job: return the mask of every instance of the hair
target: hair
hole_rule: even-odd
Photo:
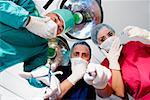
[[[115,31],[110,25],[104,24],[98,24],[97,26],[96,24],[96,28],[95,26],[91,31],[91,37],[92,41],[96,44],[98,44],[97,37],[99,32],[104,28],[106,28],[110,30],[115,33]]]
[[[88,59],[91,59],[91,48],[88,43],[87,43],[84,41],[77,41],[79,42],[74,43],[71,49],[70,54],[71,55],[75,46],[80,45],[84,45],[88,47],[90,54],[90,58]]]

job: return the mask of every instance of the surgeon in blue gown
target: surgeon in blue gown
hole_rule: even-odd
[[[57,22],[55,22],[57,17],[61,21],[62,19],[63,26],[62,24],[63,29],[60,33],[65,31],[63,30],[68,30],[74,26],[74,19],[72,14],[69,10],[59,9],[58,11],[54,11],[55,14],[53,14],[54,17],[50,19],[50,18],[45,17],[41,16],[35,6],[34,2],[31,0],[0,0],[0,72],[13,65],[22,62],[24,62],[24,71],[30,71],[41,65],[44,65],[47,61],[47,54],[48,46],[47,41],[48,43],[48,37],[53,37],[54,35],[50,33],[54,32],[49,29],[49,26],[58,26],[56,27],[50,27],[56,29],[57,29],[57,33],[59,30],[59,26]],[[67,16],[66,15],[70,17],[63,19]],[[62,12],[59,10],[63,10]]]

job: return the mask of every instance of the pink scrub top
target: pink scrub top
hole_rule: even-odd
[[[137,41],[131,41],[124,45],[123,49],[122,50],[121,54],[119,58],[119,64],[120,62],[122,76],[125,86],[126,89],[128,93],[136,99],[138,99],[140,98],[145,100],[150,99],[150,45],[147,45]],[[104,59],[103,63],[102,61],[102,65],[106,66],[107,68],[109,67],[109,63],[107,59]]]

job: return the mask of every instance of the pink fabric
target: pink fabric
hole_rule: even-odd
[[[150,45],[146,45],[139,42],[132,42],[134,41],[130,42],[125,45],[124,46],[122,50],[121,55],[119,59],[119,62],[121,67],[123,80],[126,88],[127,88],[127,92],[131,94],[135,99],[140,98],[144,98],[142,97],[146,96],[145,99],[150,99],[150,95],[147,94],[150,94]],[[108,66],[107,62],[104,60],[105,61],[101,64]]]

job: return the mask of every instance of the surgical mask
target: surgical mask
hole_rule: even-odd
[[[98,46],[102,49],[103,49],[108,52],[110,49],[112,44],[115,39],[115,38],[119,38],[116,36],[112,36],[110,37],[104,41],[101,45]]]
[[[87,66],[88,64],[89,63],[85,60],[79,57],[77,58],[71,58],[71,62],[72,66],[82,65],[83,66]]]
[[[57,32],[58,26],[53,20],[49,20],[47,23],[48,25],[51,38],[55,38],[57,36]]]

